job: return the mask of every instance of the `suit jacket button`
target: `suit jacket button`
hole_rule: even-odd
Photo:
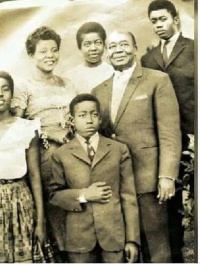
[[[116,138],[116,134],[113,133],[111,136],[112,139],[115,139]]]

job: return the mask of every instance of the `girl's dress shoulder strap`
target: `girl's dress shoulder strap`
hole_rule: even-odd
[[[37,130],[39,134],[40,132],[40,120],[37,118],[33,120],[29,120],[21,118],[19,118],[18,123],[18,129],[22,134],[22,142],[24,146],[25,149],[29,148],[30,143],[32,139],[36,136],[36,132]]]

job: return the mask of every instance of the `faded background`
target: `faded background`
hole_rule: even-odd
[[[31,72],[33,66],[25,50],[25,41],[28,35],[38,27],[45,25],[53,28],[56,32],[60,34],[62,39],[60,54],[60,60],[55,72],[60,75],[65,75],[66,72],[78,64],[82,61],[81,54],[77,47],[75,37],[77,29],[84,23],[90,21],[95,21],[101,23],[108,33],[115,29],[121,29],[133,32],[136,38],[138,46],[138,60],[145,53],[147,45],[157,45],[158,41],[156,36],[153,32],[152,26],[148,18],[147,11],[147,7],[152,0],[37,0],[31,1],[27,0],[11,1],[0,0],[0,70],[5,70],[10,72],[16,82]],[[184,36],[194,39],[194,17],[195,13],[194,6],[194,0],[171,0],[179,11],[180,15],[182,31]],[[194,230],[190,231],[185,231],[185,240],[184,255],[185,263],[191,263],[195,262],[195,250]]]
[[[30,33],[38,27],[45,25],[51,27],[62,36],[62,41],[60,55],[60,60],[55,72],[60,75],[65,75],[66,72],[81,62],[82,58],[76,44],[75,37],[77,29],[85,22],[90,21],[96,21],[101,23],[108,33],[115,29],[124,29],[134,33],[138,44],[138,60],[144,54],[148,45],[153,44],[157,44],[158,40],[156,36],[153,32],[152,27],[147,14],[147,8],[151,0],[59,0],[35,0],[33,1],[25,0],[19,1],[6,1],[0,4],[0,69],[10,71],[15,80],[22,78],[32,71],[32,65],[26,53],[25,46],[25,41],[29,33]],[[187,37],[194,38],[194,0],[171,0],[176,6],[180,13],[183,35]]]

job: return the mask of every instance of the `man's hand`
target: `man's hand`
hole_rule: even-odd
[[[106,183],[104,182],[97,182],[95,183],[94,183],[90,186],[89,187],[82,190],[82,195],[84,195],[84,196],[87,201],[93,202],[106,203],[107,203],[111,200],[109,200],[112,195],[111,187],[106,185]]]
[[[137,262],[138,256],[138,248],[136,244],[129,242],[127,243],[126,243],[125,247],[125,251],[126,259],[127,263],[132,263]]]
[[[161,204],[168,199],[171,199],[175,194],[175,183],[172,179],[165,177],[167,178],[163,177],[159,179],[158,186],[158,193],[157,198],[159,198],[159,204]]]

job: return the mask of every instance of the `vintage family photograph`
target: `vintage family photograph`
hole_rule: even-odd
[[[0,0],[0,205],[0,263],[198,263],[197,178],[197,88],[197,0],[33,0]]]

